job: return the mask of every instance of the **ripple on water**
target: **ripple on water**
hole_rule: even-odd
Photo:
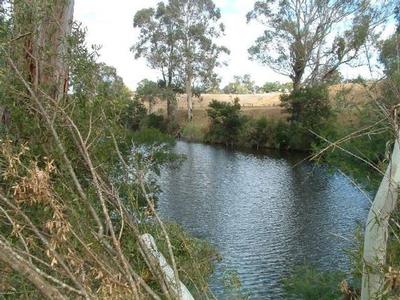
[[[159,203],[159,209],[163,217],[174,220],[197,237],[203,238],[214,244],[223,257],[211,279],[210,286],[219,299],[229,299],[222,286],[222,279],[226,270],[236,270],[241,280],[243,292],[248,294],[251,299],[283,299],[281,281],[297,265],[306,261],[314,263],[323,268],[340,268],[345,271],[347,260],[341,251],[349,246],[349,242],[337,236],[351,236],[357,222],[366,218],[368,200],[342,176],[338,174],[329,174],[325,169],[308,163],[293,168],[293,157],[283,157],[275,155],[257,155],[240,153],[206,145],[177,142],[176,153],[184,154],[188,157],[179,169],[163,169],[161,180],[162,192]]]

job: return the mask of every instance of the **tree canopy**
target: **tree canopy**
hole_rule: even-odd
[[[331,76],[343,65],[358,59],[364,48],[375,32],[377,28],[385,19],[388,14],[393,12],[393,1],[385,0],[377,2],[358,0],[263,0],[255,2],[254,9],[247,16],[248,21],[255,19],[261,22],[266,27],[263,35],[259,37],[249,51],[251,58],[268,66],[276,72],[292,78],[294,90],[303,85],[329,81]]]
[[[221,13],[212,0],[170,0],[166,3],[160,1],[155,8],[149,8],[138,11],[134,18],[134,27],[140,30],[138,41],[131,49],[135,54],[136,59],[142,57],[146,59],[150,67],[160,71],[166,86],[177,88],[181,91],[185,89],[188,96],[188,108],[190,117],[192,108],[191,97],[194,84],[208,87],[214,86],[217,79],[215,68],[221,65],[220,57],[222,53],[229,53],[227,49],[216,44],[214,40],[222,35],[224,31],[224,26],[220,21]]]
[[[244,74],[246,75],[235,75],[234,78],[233,82],[229,83],[228,85],[224,87],[223,92],[229,94],[247,94],[254,93],[256,92],[256,88],[255,83],[251,78],[252,77],[248,74]]]

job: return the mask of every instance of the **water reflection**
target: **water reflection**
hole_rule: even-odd
[[[236,269],[239,275],[244,289],[252,299],[283,299],[281,281],[293,267],[306,261],[312,262],[324,268],[346,268],[347,262],[342,250],[349,246],[349,242],[337,236],[351,237],[357,221],[366,217],[368,203],[364,196],[343,177],[337,174],[330,174],[322,168],[309,164],[302,164],[294,168],[294,162],[302,159],[293,155],[284,157],[273,153],[266,155],[236,152],[205,145],[179,142],[176,147],[177,153],[186,155],[187,159],[179,169],[164,169],[162,176],[161,188],[163,192],[160,198],[159,209],[163,217],[173,219],[197,237],[204,238],[214,244],[223,256],[223,260],[219,264],[210,284],[218,299],[225,299],[221,282],[225,270]]]

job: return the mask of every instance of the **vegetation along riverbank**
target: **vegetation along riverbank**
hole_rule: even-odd
[[[161,219],[157,207],[160,191],[160,170],[184,159],[172,151],[176,137],[229,147],[264,148],[305,151],[313,162],[321,162],[340,170],[373,194],[369,216],[355,238],[356,242],[350,253],[352,258],[351,275],[346,279],[341,271],[329,273],[311,268],[289,266],[291,276],[282,283],[289,297],[305,299],[397,299],[400,294],[400,223],[397,203],[400,184],[399,124],[400,82],[400,7],[398,1],[328,0],[281,1],[277,0],[244,1],[182,0],[148,1],[96,1],[82,18],[83,24],[76,20],[75,13],[88,5],[88,0],[1,0],[0,5],[0,299],[209,299],[214,297],[208,283],[219,254],[210,244],[189,235],[179,226]],[[124,36],[119,44],[104,49],[89,42],[85,21],[103,29],[97,38]],[[270,75],[257,79],[258,86],[248,72],[255,64],[266,67]],[[238,70],[245,70],[243,75],[224,70],[228,65],[230,55],[240,61]],[[129,53],[129,62],[137,64],[131,68],[124,62],[117,68],[104,62],[122,58],[125,52]],[[104,28],[99,25],[115,26],[121,19],[130,24],[129,34],[122,34],[123,28]],[[226,284],[240,293],[240,280],[233,275]],[[255,40],[245,42],[246,34],[237,33],[236,25],[244,32],[250,27]],[[144,79],[127,86],[138,73]],[[92,11],[108,12],[98,19]],[[235,34],[226,39],[229,32],[229,24]],[[212,189],[204,191],[212,197]],[[131,46],[122,46],[128,39]],[[245,52],[236,45],[245,45]],[[370,76],[363,79],[366,69]],[[228,72],[233,79],[226,81]],[[186,184],[194,184],[194,177]]]

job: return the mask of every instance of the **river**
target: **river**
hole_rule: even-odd
[[[284,299],[282,281],[295,266],[308,262],[324,270],[339,269],[345,271],[348,267],[348,259],[342,251],[350,246],[357,223],[366,219],[368,204],[366,197],[341,174],[329,172],[324,168],[308,162],[297,165],[300,158],[296,155],[263,154],[245,153],[208,145],[178,142],[174,152],[186,155],[186,159],[179,168],[167,168],[163,170],[161,177],[160,213],[163,217],[178,223],[195,236],[207,240],[215,246],[224,259],[216,265],[216,270],[210,281],[210,287],[218,299],[230,299],[225,293],[222,282],[226,272],[235,270],[239,276],[242,286],[242,292],[252,299]]]

